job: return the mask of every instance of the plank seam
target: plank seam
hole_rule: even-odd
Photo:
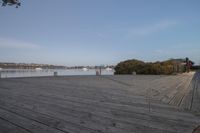
[[[12,111],[2,107],[0,107],[1,109],[14,114],[27,119],[30,120],[34,121],[41,124],[46,126],[60,131],[64,133],[69,133],[69,132],[61,130],[60,129],[51,127],[48,125],[39,121],[35,120],[31,118],[26,117],[22,115]],[[28,129],[27,128],[27,130],[28,130]]]
[[[1,119],[7,122],[8,122],[13,125],[18,127],[19,128],[20,128],[30,133],[34,133],[29,130],[23,127],[12,122],[8,120],[1,117],[0,118]]]

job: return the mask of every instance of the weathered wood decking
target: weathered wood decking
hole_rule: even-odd
[[[0,79],[0,133],[192,133],[193,129],[200,125],[200,90],[199,73],[196,73],[193,79],[193,74],[186,74],[174,76],[147,76],[143,75],[133,76],[79,76],[57,77],[18,78],[4,79]],[[190,84],[191,79],[192,83]]]

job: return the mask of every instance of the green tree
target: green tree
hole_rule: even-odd
[[[138,60],[134,59],[132,60],[127,60],[119,63],[115,68],[115,74],[133,74],[131,73],[136,72],[138,74],[149,74],[158,75],[162,74],[167,75],[177,73],[183,72],[184,70],[184,65],[181,64],[185,61],[182,59],[171,59],[166,61],[160,62],[153,62],[155,63],[149,62],[145,63],[145,62]]]
[[[139,72],[141,67],[145,64],[144,62],[139,60],[133,59],[134,60],[129,60],[121,62],[115,67],[115,74],[132,74],[134,72],[138,73]]]

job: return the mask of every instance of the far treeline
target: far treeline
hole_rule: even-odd
[[[167,75],[179,73],[188,72],[193,68],[196,68],[192,66],[194,65],[193,61],[192,61],[187,58],[185,59],[170,59],[165,61],[159,62],[145,62],[138,60],[135,59],[129,60],[124,61],[119,63],[115,68],[115,74],[146,74],[159,75],[164,74],[162,75]]]

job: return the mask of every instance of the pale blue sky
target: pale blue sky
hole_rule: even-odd
[[[149,61],[165,60],[171,58],[183,58],[187,56],[193,60],[198,64],[200,63],[200,0],[58,0],[21,0],[22,6],[17,9],[13,7],[0,7],[0,62],[17,62],[54,64],[71,66],[76,65],[87,65],[116,64],[122,60],[134,58]]]

